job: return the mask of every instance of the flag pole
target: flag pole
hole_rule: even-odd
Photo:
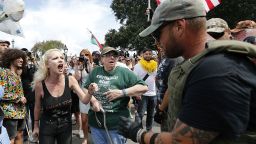
[[[148,0],[148,7],[146,11],[147,15],[147,21],[150,22],[151,21],[150,18],[151,4],[151,0]]]

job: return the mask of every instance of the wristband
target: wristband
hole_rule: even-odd
[[[141,129],[137,132],[136,139],[138,143],[140,143],[144,144],[145,143],[141,143],[144,142],[144,136],[146,133],[147,132],[143,129]],[[143,138],[142,139],[142,137],[143,137]]]
[[[126,89],[122,89],[122,92],[123,96],[127,96],[127,94]]]
[[[150,144],[154,144],[155,142],[155,140],[158,135],[158,133],[154,133],[151,137],[150,140]]]

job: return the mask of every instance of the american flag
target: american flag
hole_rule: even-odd
[[[202,0],[206,11],[207,12],[211,10],[215,7],[221,3],[221,0]],[[156,0],[157,5],[158,5],[163,1],[165,0]]]

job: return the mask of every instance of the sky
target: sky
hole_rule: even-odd
[[[20,24],[24,33],[24,37],[14,36],[0,32],[0,39],[4,39],[10,41],[15,40],[14,46],[18,48],[26,48],[30,50],[35,43],[44,41],[49,40],[59,40],[63,42],[67,46],[68,50],[68,55],[78,55],[81,50],[85,48],[89,49],[91,52],[100,49],[95,45],[91,44],[91,36],[87,29],[90,29],[95,36],[100,42],[100,43],[104,43],[104,37],[107,32],[111,29],[117,29],[121,26],[116,19],[112,10],[110,7],[112,0],[24,0],[25,4],[25,12],[24,17],[20,20]]]

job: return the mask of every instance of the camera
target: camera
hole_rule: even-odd
[[[80,56],[79,59],[79,61],[85,63],[85,65],[88,61],[88,59],[84,57]]]

